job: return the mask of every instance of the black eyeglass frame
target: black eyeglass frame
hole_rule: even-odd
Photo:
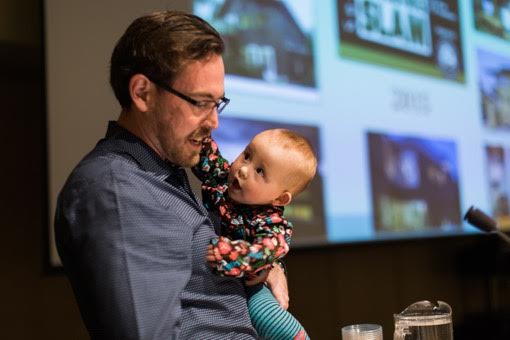
[[[208,109],[209,110],[216,108],[217,113],[220,114],[229,103],[230,99],[224,96],[220,98],[218,102],[211,100],[198,101],[174,89],[168,85],[163,82],[152,79],[148,77],[148,79],[159,87],[168,92],[184,100],[194,106],[202,110]],[[213,106],[209,107],[209,103],[213,104]]]

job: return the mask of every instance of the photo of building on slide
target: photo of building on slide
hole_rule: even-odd
[[[264,130],[272,128],[286,128],[305,136],[312,145],[316,153],[318,161],[318,166],[317,173],[314,179],[304,191],[295,197],[291,204],[285,207],[285,216],[293,223],[295,227],[292,245],[298,245],[302,243],[310,244],[316,242],[320,243],[326,241],[326,234],[323,195],[323,183],[321,171],[321,166],[319,129],[313,126],[292,124],[230,117],[223,117],[219,128],[213,132],[213,136],[217,142],[222,155],[231,162],[241,153],[255,135]]]
[[[482,50],[477,51],[479,74],[479,86],[481,94],[481,103],[483,122],[487,127],[496,128],[510,128],[510,58]]]
[[[499,228],[504,231],[510,231],[510,165],[510,149],[499,146],[486,146],[487,175],[488,181],[491,216],[496,219],[498,227]]]
[[[221,34],[226,44],[224,58],[227,74],[262,80],[269,83],[298,85],[315,88],[316,84],[314,69],[314,58],[312,46],[313,13],[306,9],[311,8],[311,0],[287,1],[243,0],[194,0],[194,13],[200,16],[212,24]]]
[[[392,0],[338,0],[338,23],[340,39],[340,56],[347,58],[382,65],[435,77],[460,82],[465,82],[464,67],[457,0],[450,1],[437,0],[398,1]]]
[[[502,38],[506,40],[510,40],[510,1],[506,0],[474,0],[473,5],[475,22],[475,26],[477,30]]]
[[[367,135],[369,152],[372,200],[373,223],[376,232],[447,231],[461,230],[461,219],[456,144],[452,141],[438,140],[369,132]]]

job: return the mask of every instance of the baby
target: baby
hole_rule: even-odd
[[[193,172],[202,181],[202,193],[204,204],[208,210],[217,212],[221,219],[221,236],[211,241],[207,259],[219,275],[251,278],[261,271],[270,268],[274,262],[287,254],[292,233],[292,225],[284,216],[284,206],[288,205],[296,195],[303,191],[314,177],[317,166],[317,160],[311,145],[303,136],[286,129],[270,129],[257,134],[231,165],[221,155],[215,142],[210,138],[204,139],[199,164],[193,168]],[[269,339],[276,337],[293,339],[308,338],[303,328],[292,315],[280,307],[268,289],[263,285],[247,288],[249,309],[253,324],[260,336]],[[273,325],[267,320],[274,320]]]

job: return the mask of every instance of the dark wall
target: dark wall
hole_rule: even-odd
[[[45,122],[43,75],[40,49],[8,43],[0,43],[0,103],[1,107],[0,140],[2,160],[0,169],[2,181],[1,219],[2,235],[0,239],[0,255],[3,273],[0,282],[0,339],[86,339],[86,332],[80,320],[78,311],[71,293],[70,287],[65,278],[61,276],[44,275],[43,259],[44,247],[44,232],[47,218],[46,207]]]
[[[334,246],[317,249],[293,249],[287,258],[291,299],[291,310],[301,321],[314,339],[340,339],[341,327],[348,324],[369,322],[383,325],[385,339],[391,339],[393,330],[392,315],[413,302],[424,299],[445,301],[452,305],[456,339],[510,339],[510,281],[508,273],[510,258],[497,239],[486,235],[410,241]],[[3,184],[1,206],[2,237],[0,243],[3,274],[0,283],[0,339],[86,339],[87,335],[80,318],[69,284],[64,276],[45,272],[44,261],[47,216],[44,77],[40,47],[0,43],[0,100],[2,111],[0,134],[2,153],[1,175]],[[490,330],[490,334],[481,335],[483,330]]]

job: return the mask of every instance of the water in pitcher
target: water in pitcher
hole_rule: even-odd
[[[436,318],[427,320],[425,319],[415,320],[402,320],[395,324],[395,330],[394,339],[399,340],[448,340],[453,339],[452,323],[450,318]]]
[[[428,301],[421,301],[413,304],[404,310],[401,314],[394,314],[395,322],[394,340],[453,340],[453,331],[451,313],[451,308],[447,303],[440,301],[435,305]]]

